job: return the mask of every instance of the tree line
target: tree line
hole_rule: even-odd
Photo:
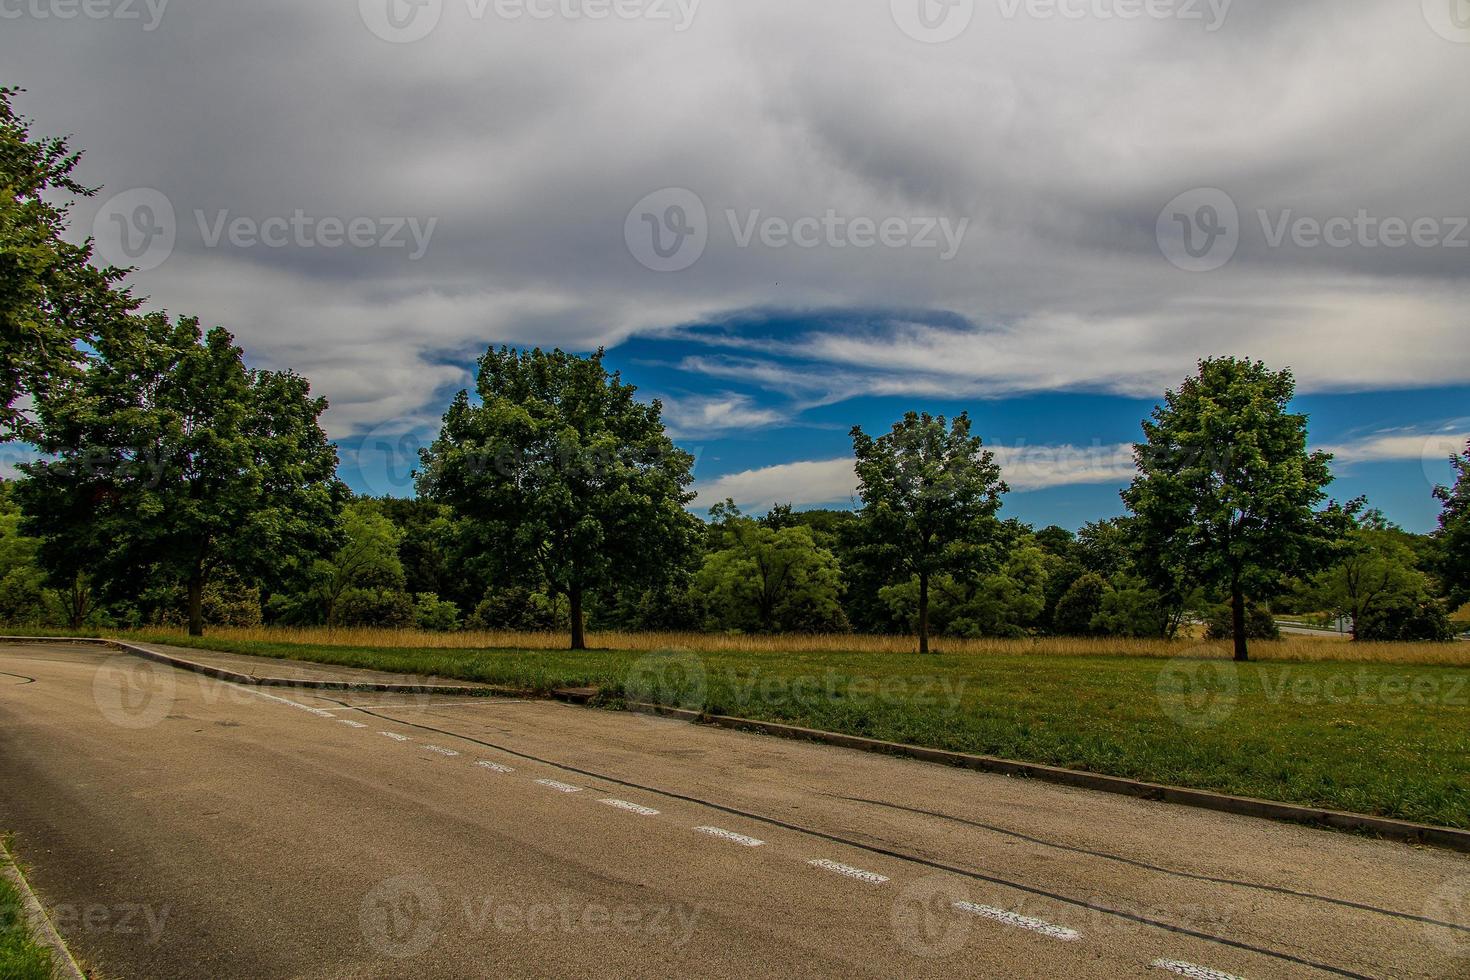
[[[35,445],[42,456],[0,489],[0,618],[13,625],[124,626],[179,622],[198,635],[208,623],[565,630],[574,649],[586,646],[586,629],[776,632],[910,632],[927,652],[931,636],[1174,635],[1186,621],[1201,617],[1245,659],[1248,637],[1273,633],[1275,612],[1321,610],[1347,614],[1363,638],[1449,639],[1449,613],[1470,597],[1470,453],[1455,457],[1456,485],[1435,489],[1444,507],[1438,533],[1419,537],[1394,527],[1362,500],[1330,501],[1330,456],[1307,451],[1307,417],[1291,411],[1292,373],[1240,358],[1208,358],[1145,419],[1124,516],[1071,531],[1003,518],[1004,475],[965,413],[951,419],[910,412],[880,435],[852,429],[858,508],[745,515],[730,501],[714,504],[707,522],[690,514],[693,459],[667,436],[658,401],[646,402],[596,354],[491,347],[479,361],[475,390],[455,397],[416,474],[418,497],[408,500],[356,498],[337,476],[337,451],[319,425],[326,404],[299,374],[251,369],[228,331],[188,318],[141,312],[120,270],[93,266],[90,246],[66,243],[69,206],[57,200],[93,193],[70,176],[78,159],[63,140],[35,139],[0,89],[0,163],[7,192],[0,196],[0,383],[6,384],[2,437]]]

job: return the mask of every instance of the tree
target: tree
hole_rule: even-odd
[[[1354,640],[1362,639],[1361,627],[1371,619],[1381,620],[1383,610],[1417,603],[1430,595],[1428,579],[1416,566],[1414,552],[1404,540],[1404,532],[1380,523],[1366,523],[1351,530],[1344,539],[1335,563],[1314,578],[1312,592],[1321,604],[1335,613],[1347,616],[1351,621]]]
[[[694,552],[700,522],[683,508],[691,499],[693,457],[675,447],[664,431],[660,402],[637,402],[636,389],[605,369],[602,350],[585,359],[560,351],[489,349],[479,363],[476,405],[461,391],[447,412],[439,438],[422,453],[419,492],[453,507],[480,553],[492,555],[512,574],[530,571],[569,601],[572,649],[585,649],[584,598],[589,591],[612,583],[655,583],[666,578]]]
[[[17,486],[27,533],[42,538],[41,562],[55,577],[66,578],[84,570],[112,593],[136,587],[142,576],[185,586],[190,634],[202,634],[204,590],[214,573],[229,570],[244,578],[274,582],[305,576],[314,558],[332,547],[345,487],[335,478],[336,453],[317,422],[327,403],[311,396],[308,382],[296,374],[247,369],[230,333],[219,327],[202,336],[197,320],[155,314],[135,320],[130,329],[98,339],[96,361],[77,376],[46,392],[38,402],[42,450],[50,458],[21,467],[30,477]]]
[[[404,590],[405,574],[398,554],[403,534],[389,519],[378,511],[374,502],[354,501],[343,508],[341,525],[345,543],[329,558],[317,561],[314,567],[315,591],[329,627],[338,626],[338,606],[344,594],[352,588],[390,588],[400,591]]]
[[[980,437],[970,435],[970,418],[963,412],[947,425],[945,418],[910,412],[887,433],[874,440],[859,427],[852,428],[859,496],[863,503],[860,515],[868,556],[874,564],[918,581],[918,629],[920,653],[929,651],[929,608],[931,579],[943,573],[972,573],[995,562],[987,547],[999,534],[1000,525],[995,516],[1007,487],[991,452],[984,449]]]
[[[695,580],[697,589],[705,597],[720,628],[766,632],[841,632],[849,628],[840,603],[842,587],[838,562],[831,552],[817,546],[808,528],[791,525],[772,527],[772,522],[751,520],[740,513],[731,500],[711,507],[711,516],[721,528],[724,547],[708,555]]]
[[[33,139],[27,120],[15,114],[10,100],[19,90],[0,87],[0,398],[0,441],[37,438],[34,422],[24,409],[25,397],[39,397],[46,388],[75,373],[86,358],[78,343],[90,343],[136,308],[137,302],[124,290],[114,289],[126,270],[93,267],[91,240],[79,246],[65,240],[71,205],[60,200],[63,196],[90,197],[96,190],[80,185],[71,175],[80,158],[63,139]]]
[[[1443,503],[1443,507],[1434,537],[1438,553],[1437,570],[1453,606],[1458,606],[1470,600],[1470,444],[1465,453],[1451,456],[1450,461],[1456,471],[1457,479],[1452,487],[1436,486],[1434,496]]]
[[[1235,659],[1249,659],[1245,619],[1247,596],[1261,601],[1280,589],[1285,577],[1312,573],[1322,564],[1333,533],[1327,520],[1315,510],[1331,480],[1330,454],[1306,451],[1307,416],[1287,411],[1296,386],[1290,370],[1270,371],[1263,363],[1233,358],[1200,360],[1198,374],[1167,394],[1143,426],[1146,441],[1134,446],[1139,473],[1122,496],[1134,515],[1140,567],[1157,588],[1186,590],[1190,583],[1221,590],[1231,598]]]
[[[1094,622],[1103,609],[1105,600],[1111,589],[1106,579],[1094,572],[1087,572],[1076,579],[1058,601],[1053,616],[1054,629],[1061,635],[1088,635],[1094,631]]]

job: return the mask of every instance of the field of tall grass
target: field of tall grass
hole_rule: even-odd
[[[225,642],[419,650],[564,650],[569,643],[566,633],[514,632],[465,632],[442,633],[377,628],[253,627],[209,629],[208,636]],[[731,635],[700,633],[595,633],[588,633],[588,645],[595,650],[642,652],[685,650],[697,653],[807,654],[836,653],[915,654],[916,642],[912,637],[842,634]],[[1175,640],[1126,638],[1047,637],[1031,639],[936,639],[935,650],[950,655],[984,657],[1123,657],[1227,659],[1231,656],[1230,643],[1185,636]],[[1272,641],[1258,640],[1251,643],[1252,657],[1264,661],[1297,662],[1333,662],[1470,666],[1470,643],[1398,643],[1346,642],[1334,634],[1321,637],[1292,636]],[[183,632],[152,628],[136,634],[160,642],[183,638]]]

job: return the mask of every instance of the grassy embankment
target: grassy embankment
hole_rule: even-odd
[[[1470,828],[1470,644],[1348,644],[1305,637],[1251,644],[1255,663],[1233,666],[1225,645],[1190,641],[1055,639],[1032,641],[942,641],[938,655],[918,656],[907,639],[879,637],[731,637],[696,635],[593,635],[594,650],[575,654],[560,649],[565,637],[528,634],[427,634],[387,630],[221,630],[193,642],[176,633],[140,632],[134,638],[267,656],[496,683],[545,691],[561,685],[598,685],[611,700],[622,695],[729,714],[1244,795]]]
[[[27,925],[21,894],[6,877],[0,876],[0,978],[7,980],[51,980],[54,974],[51,951],[33,940]],[[4,856],[0,854],[0,863],[9,863]]]

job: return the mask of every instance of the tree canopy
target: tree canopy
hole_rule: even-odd
[[[1247,659],[1246,600],[1270,597],[1290,575],[1311,573],[1325,561],[1333,533],[1317,510],[1332,479],[1329,453],[1307,451],[1307,416],[1288,411],[1296,387],[1290,370],[1272,371],[1260,362],[1227,357],[1200,360],[1198,373],[1170,392],[1143,424],[1145,441],[1134,446],[1139,473],[1122,496],[1136,518],[1140,560],[1151,580],[1161,588],[1178,588],[1182,582],[1220,589],[1232,600],[1235,659]]]
[[[987,548],[1001,532],[995,516],[1007,487],[991,452],[984,449],[981,438],[970,434],[970,418],[963,412],[948,424],[945,418],[910,412],[876,440],[858,427],[851,429],[862,508],[860,518],[869,555],[918,582],[917,625],[920,652],[929,652],[929,588],[935,575],[981,570],[996,563]]]
[[[28,533],[40,538],[45,562],[63,576],[88,571],[106,588],[132,587],[143,572],[187,586],[190,633],[201,634],[203,588],[216,571],[227,570],[273,583],[304,572],[333,542],[345,488],[335,476],[337,455],[317,422],[326,402],[311,396],[307,381],[296,374],[248,369],[230,334],[218,327],[203,336],[197,320],[157,314],[135,319],[130,328],[98,339],[96,364],[46,391],[39,401],[40,447],[48,458],[22,467],[29,477],[17,487]]]
[[[446,413],[439,437],[422,453],[419,492],[451,506],[483,553],[493,552],[510,573],[531,568],[540,580],[569,599],[572,649],[585,648],[583,601],[588,590],[618,580],[655,583],[692,556],[698,536],[697,521],[683,507],[692,500],[692,456],[676,447],[664,431],[661,403],[636,401],[636,389],[605,369],[601,350],[589,357],[538,349],[526,351],[492,347],[480,360],[475,403],[462,391]]]

